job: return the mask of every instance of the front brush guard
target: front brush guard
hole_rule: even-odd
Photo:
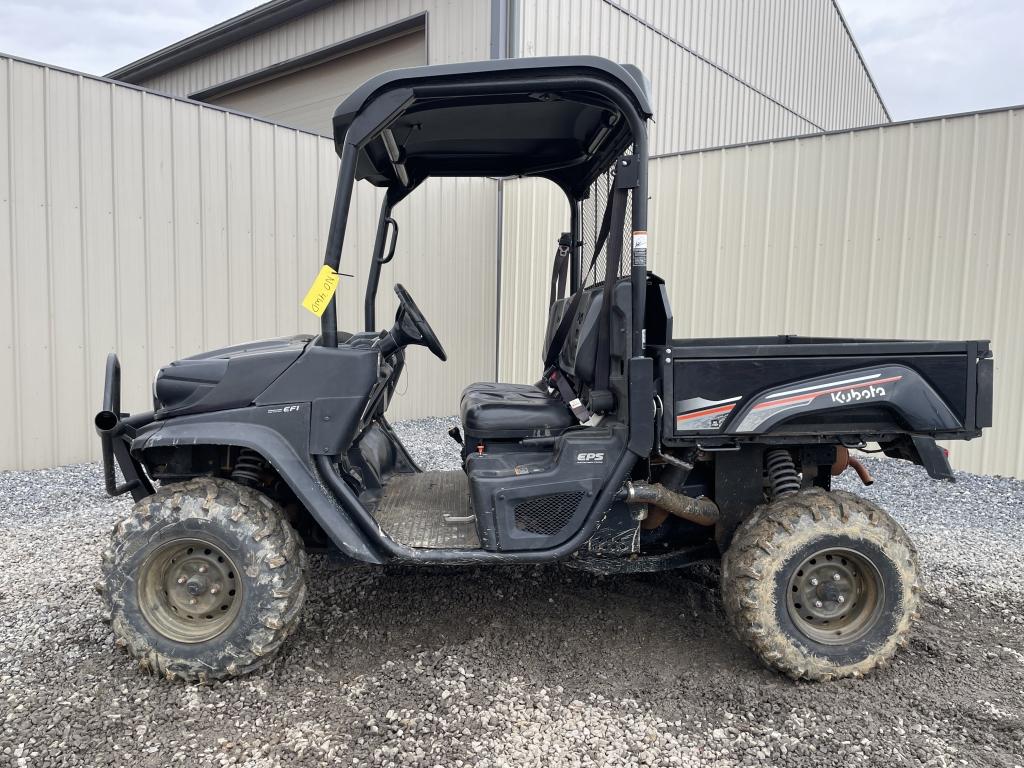
[[[130,492],[134,500],[138,501],[154,493],[153,487],[139,462],[130,455],[130,444],[138,427],[153,421],[153,412],[140,413],[133,416],[120,412],[120,365],[116,353],[109,353],[106,362],[104,391],[102,409],[94,418],[94,423],[101,442],[104,482],[108,495],[115,496]],[[115,462],[120,469],[125,482],[121,484],[116,483]]]

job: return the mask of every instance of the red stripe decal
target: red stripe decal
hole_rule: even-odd
[[[677,422],[689,420],[703,416],[712,415],[718,413],[725,413],[730,411],[736,406],[734,404],[724,406],[720,406],[683,414],[677,416]]]

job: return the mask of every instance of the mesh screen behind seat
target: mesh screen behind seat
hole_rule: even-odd
[[[594,250],[614,179],[613,166],[597,178],[590,188],[588,197],[581,202],[581,211],[580,224],[582,245],[581,252],[581,268],[585,274],[594,254]],[[632,194],[627,197],[625,222],[622,234],[623,246],[617,277],[621,277],[630,274],[632,238],[632,217],[631,212]],[[604,279],[607,244],[615,234],[609,232],[609,237],[597,258],[594,268],[584,282],[584,287],[600,284]],[[631,147],[625,154],[631,154]]]

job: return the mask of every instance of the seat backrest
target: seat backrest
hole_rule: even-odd
[[[559,355],[559,367],[571,376],[578,388],[589,389],[594,382],[599,324],[603,299],[603,284],[598,284],[585,288],[564,344]],[[629,277],[618,279],[613,292],[612,336],[609,342],[612,359],[611,371],[616,372],[616,360],[625,361],[631,322],[631,297]],[[551,339],[571,301],[571,296],[557,301],[549,308],[549,316],[543,349],[547,349]]]

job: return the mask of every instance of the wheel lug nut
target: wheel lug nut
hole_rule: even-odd
[[[841,604],[845,603],[845,598],[842,594],[837,597],[837,601],[840,605]]]
[[[818,600],[816,600],[814,604],[816,608],[820,608],[819,609],[823,607],[823,605],[822,601]]]
[[[816,577],[812,577],[810,580],[810,584],[813,586],[817,586],[819,582],[819,581]]]
[[[207,570],[207,566],[203,565],[199,566],[198,571],[200,573],[206,573],[208,569]]]
[[[189,601],[190,606],[191,605],[193,605],[197,604],[197,600],[195,598],[191,598]]]
[[[837,573],[839,572],[833,573],[832,578],[834,581],[840,581],[841,577],[839,573]]]
[[[179,584],[183,584],[187,581],[186,577],[182,576],[177,579],[177,583]]]
[[[211,587],[209,591],[211,595],[216,595],[220,591],[218,587]]]

